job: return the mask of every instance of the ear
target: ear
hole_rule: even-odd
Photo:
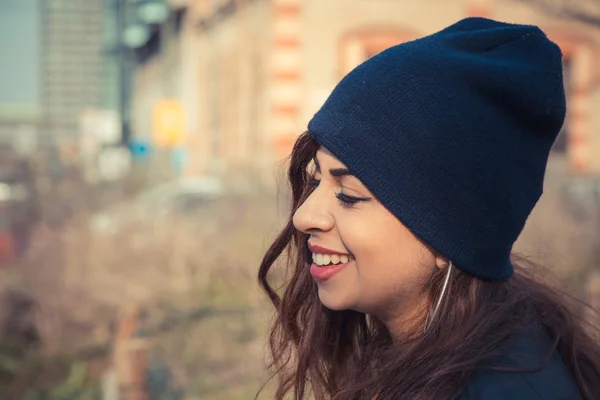
[[[448,259],[443,256],[439,254],[437,254],[435,259],[436,265],[439,269],[445,269],[449,266],[449,262]]]

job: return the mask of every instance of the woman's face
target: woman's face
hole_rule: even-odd
[[[349,172],[345,165],[322,146],[317,153],[315,161],[314,191],[293,216],[293,223],[298,230],[309,235],[308,245],[312,252],[314,261],[309,269],[318,286],[319,298],[326,307],[333,310],[344,310],[349,309],[373,315],[385,320],[411,317],[421,312],[425,297],[425,286],[436,265],[435,254],[411,233],[398,219],[385,208],[361,182]],[[321,266],[329,262],[329,266]]]

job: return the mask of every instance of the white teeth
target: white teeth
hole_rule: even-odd
[[[315,259],[316,264],[321,265],[323,265],[323,255],[321,254],[316,254],[316,261]]]
[[[334,265],[341,263],[344,264],[353,259],[352,257],[348,255],[328,254],[324,254],[312,253],[312,259],[315,264],[323,266],[330,264],[330,263]]]

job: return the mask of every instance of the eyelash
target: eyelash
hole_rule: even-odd
[[[349,196],[341,192],[337,192],[335,196],[339,201],[341,206],[346,208],[350,208],[358,203],[368,201],[368,199],[359,198],[357,197]],[[308,185],[314,189],[319,185],[320,181],[313,178],[308,181]]]

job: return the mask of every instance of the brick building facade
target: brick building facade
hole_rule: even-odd
[[[566,61],[565,70],[569,109],[567,122],[555,149],[555,158],[566,159],[569,171],[586,174],[600,169],[600,116],[592,110],[600,109],[600,69],[598,63],[600,55],[600,31],[575,21],[553,17],[518,0],[432,0],[427,2],[376,0],[191,0],[175,2],[186,9],[176,51],[170,53],[178,65],[176,82],[169,93],[155,86],[167,77],[173,79],[174,71],[149,74],[153,63],[166,63],[159,58],[139,68],[136,85],[139,93],[153,91],[155,97],[170,96],[180,97],[188,114],[186,147],[189,154],[188,173],[197,175],[217,164],[228,171],[264,171],[268,180],[276,162],[287,155],[294,140],[340,78],[360,62],[392,45],[432,33],[466,16],[480,15],[511,22],[537,24],[562,47]],[[134,103],[148,103],[148,99],[134,93]],[[139,112],[137,120],[148,118],[149,107]]]

